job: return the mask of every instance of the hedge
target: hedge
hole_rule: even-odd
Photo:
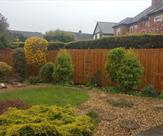
[[[82,41],[69,43],[66,47],[68,49],[89,49],[87,48],[94,49],[109,49],[121,47],[128,48],[163,48],[163,35],[132,35],[130,36],[120,36],[104,38],[99,40],[86,41]]]
[[[66,44],[62,42],[49,42],[48,49],[49,50],[53,50],[58,49],[65,48],[65,46]]]
[[[137,49],[142,48],[140,49],[147,48],[163,48],[163,35],[157,35],[147,34],[145,35],[135,35],[121,36],[117,36],[109,37],[97,40],[83,41],[79,41],[67,43],[59,42],[49,42],[48,50],[63,49],[63,48],[70,49],[105,49],[109,49],[121,47],[128,48],[135,48]],[[21,45],[22,47],[22,42]]]

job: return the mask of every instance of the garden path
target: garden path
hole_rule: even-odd
[[[163,104],[163,100],[157,99],[140,97],[123,95],[124,94],[114,94],[106,93],[95,90],[90,90],[92,91],[88,91],[90,98],[89,100],[81,105],[77,108],[77,113],[79,114],[83,114],[87,113],[92,110],[97,112],[100,115],[101,121],[96,128],[94,134],[94,136],[135,136],[139,134],[141,132],[153,127],[163,124],[163,108],[161,108]],[[110,99],[124,99],[134,103],[134,107],[123,107],[125,108],[113,107],[111,106],[108,101]]]

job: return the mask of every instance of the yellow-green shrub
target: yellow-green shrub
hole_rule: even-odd
[[[15,108],[11,108],[6,112],[4,114],[0,115],[0,136],[50,136],[91,136],[93,131],[94,126],[93,122],[91,118],[85,115],[76,116],[74,113],[74,109],[70,106],[63,107],[51,106],[34,106],[29,109],[25,110],[19,110]]]
[[[48,42],[44,39],[37,37],[30,37],[32,38],[28,38],[25,42],[24,48],[25,56],[27,64],[29,64],[42,65],[46,63],[46,59],[47,51]]]
[[[12,71],[12,67],[6,63],[4,62],[0,62],[0,80],[5,80],[6,76]]]

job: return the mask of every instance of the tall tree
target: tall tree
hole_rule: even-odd
[[[65,31],[59,30],[55,30],[57,31],[50,31],[46,32],[46,34],[44,36],[45,39],[49,41],[54,41],[69,42],[74,41],[74,37],[72,32]]]
[[[0,12],[0,49],[9,47],[10,43],[10,38],[8,28],[9,26],[7,22],[7,20]]]

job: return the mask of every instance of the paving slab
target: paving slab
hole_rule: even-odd
[[[139,134],[138,136],[163,136],[163,123],[162,125],[149,129]]]

